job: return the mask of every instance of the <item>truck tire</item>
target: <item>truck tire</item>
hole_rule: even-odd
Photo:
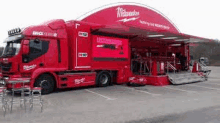
[[[111,81],[111,77],[109,73],[109,72],[106,71],[102,71],[98,73],[96,77],[96,85],[100,87],[105,87],[109,85]]]
[[[48,74],[43,74],[39,76],[36,80],[34,84],[34,87],[40,87],[40,85],[42,89],[41,93],[44,94],[48,94],[52,92],[53,92],[55,84],[55,82],[52,76]]]

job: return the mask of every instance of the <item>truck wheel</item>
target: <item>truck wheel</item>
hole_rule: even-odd
[[[96,78],[96,82],[97,86],[101,87],[105,87],[109,85],[111,81],[111,77],[109,73],[110,72],[104,71],[102,71],[98,73]]]
[[[37,79],[34,84],[34,87],[40,87],[41,85],[42,91],[41,93],[44,94],[48,94],[52,92],[53,92],[54,88],[55,81],[54,81],[53,77],[47,74],[42,74],[44,75],[40,75]]]

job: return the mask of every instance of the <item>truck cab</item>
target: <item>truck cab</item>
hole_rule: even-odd
[[[12,88],[10,82],[18,81],[17,86],[21,86],[22,83],[19,83],[19,81],[29,81],[28,85],[32,87],[39,86],[41,85],[43,89],[43,93],[48,93],[52,91],[56,87],[56,83],[48,82],[51,81],[55,81],[56,77],[52,75],[57,71],[62,70],[67,70],[68,66],[68,62],[67,58],[68,54],[67,49],[68,51],[67,44],[67,36],[66,32],[65,23],[63,20],[56,20],[44,23],[38,26],[31,26],[26,28],[22,30],[18,28],[8,31],[8,38],[4,40],[5,46],[3,53],[1,57],[1,77],[7,84],[7,88]],[[45,77],[47,81],[43,81]],[[41,80],[37,79],[41,78]]]

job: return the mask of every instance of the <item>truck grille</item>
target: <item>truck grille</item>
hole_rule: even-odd
[[[12,64],[10,63],[8,64],[1,64],[1,67],[2,71],[6,71],[6,72],[10,71]]]

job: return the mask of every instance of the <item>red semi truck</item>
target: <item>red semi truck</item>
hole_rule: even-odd
[[[127,83],[132,83],[144,85],[148,84],[155,85],[165,85],[170,84],[170,80],[168,73],[185,71],[189,70],[189,43],[200,41],[210,41],[210,40],[180,33],[174,24],[161,13],[149,7],[141,5],[132,5],[114,5],[86,15],[75,21],[65,21],[60,19],[51,21],[35,26],[31,26],[24,29],[13,29],[8,32],[9,37],[5,40],[6,46],[1,58],[1,76],[9,89],[13,86],[9,82],[16,82],[15,88],[21,86],[23,81],[26,81],[29,86],[33,87],[42,85],[42,94],[50,93],[56,88],[69,88],[87,86],[107,86],[114,83],[120,84]]]

